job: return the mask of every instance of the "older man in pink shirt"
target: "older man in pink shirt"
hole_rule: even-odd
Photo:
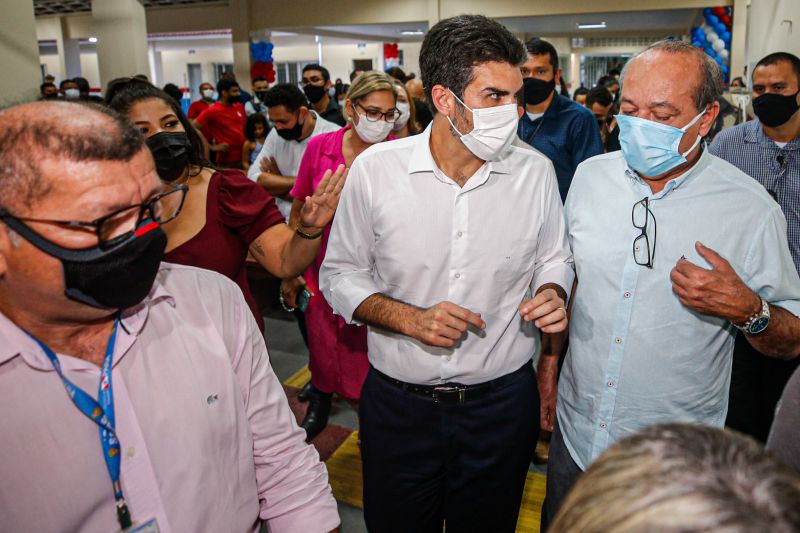
[[[167,240],[160,226],[176,215],[186,190],[162,186],[141,136],[124,120],[109,113],[68,103],[35,103],[0,111],[0,425],[0,531],[95,532],[124,531],[197,532],[254,532],[267,520],[271,532],[326,532],[338,529],[339,519],[325,467],[296,424],[270,363],[266,347],[238,287],[217,273],[159,262]]]

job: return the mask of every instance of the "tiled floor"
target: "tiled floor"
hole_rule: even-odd
[[[352,433],[327,461],[332,488],[339,504],[343,533],[354,533],[367,532],[363,521],[361,483],[361,467],[357,444],[357,433]],[[277,311],[266,317],[266,338],[272,364],[279,379],[288,385],[300,387],[305,378],[296,374],[308,363],[308,353],[296,324],[288,313]],[[531,465],[520,514],[517,533],[539,533],[539,512],[544,494],[545,468]],[[346,402],[335,400],[330,422],[357,431],[357,415]]]

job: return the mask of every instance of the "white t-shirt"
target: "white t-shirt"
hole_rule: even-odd
[[[309,140],[315,136],[340,129],[339,125],[324,119],[312,111],[317,119],[311,135],[300,141],[286,140],[279,136],[277,131],[274,127],[268,135],[262,149],[249,169],[247,177],[256,183],[261,172],[260,165],[263,158],[273,157],[276,161],[281,174],[285,176],[296,176],[304,153]],[[277,206],[288,222],[292,202],[279,198],[275,198]]]

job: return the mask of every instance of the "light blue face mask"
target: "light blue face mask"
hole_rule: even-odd
[[[695,118],[682,128],[678,128],[638,117],[626,115],[615,115],[620,129],[619,139],[624,158],[630,167],[643,176],[650,177],[661,175],[687,161],[686,156],[698,146],[702,138],[698,135],[693,145],[683,155],[679,151],[679,145],[684,133],[702,117],[706,110],[705,107]]]

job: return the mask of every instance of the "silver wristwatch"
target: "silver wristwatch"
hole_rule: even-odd
[[[762,297],[761,301],[762,305],[760,312],[752,316],[741,326],[735,325],[738,328],[746,334],[752,335],[756,335],[761,333],[768,327],[770,319],[770,314],[769,305]]]

